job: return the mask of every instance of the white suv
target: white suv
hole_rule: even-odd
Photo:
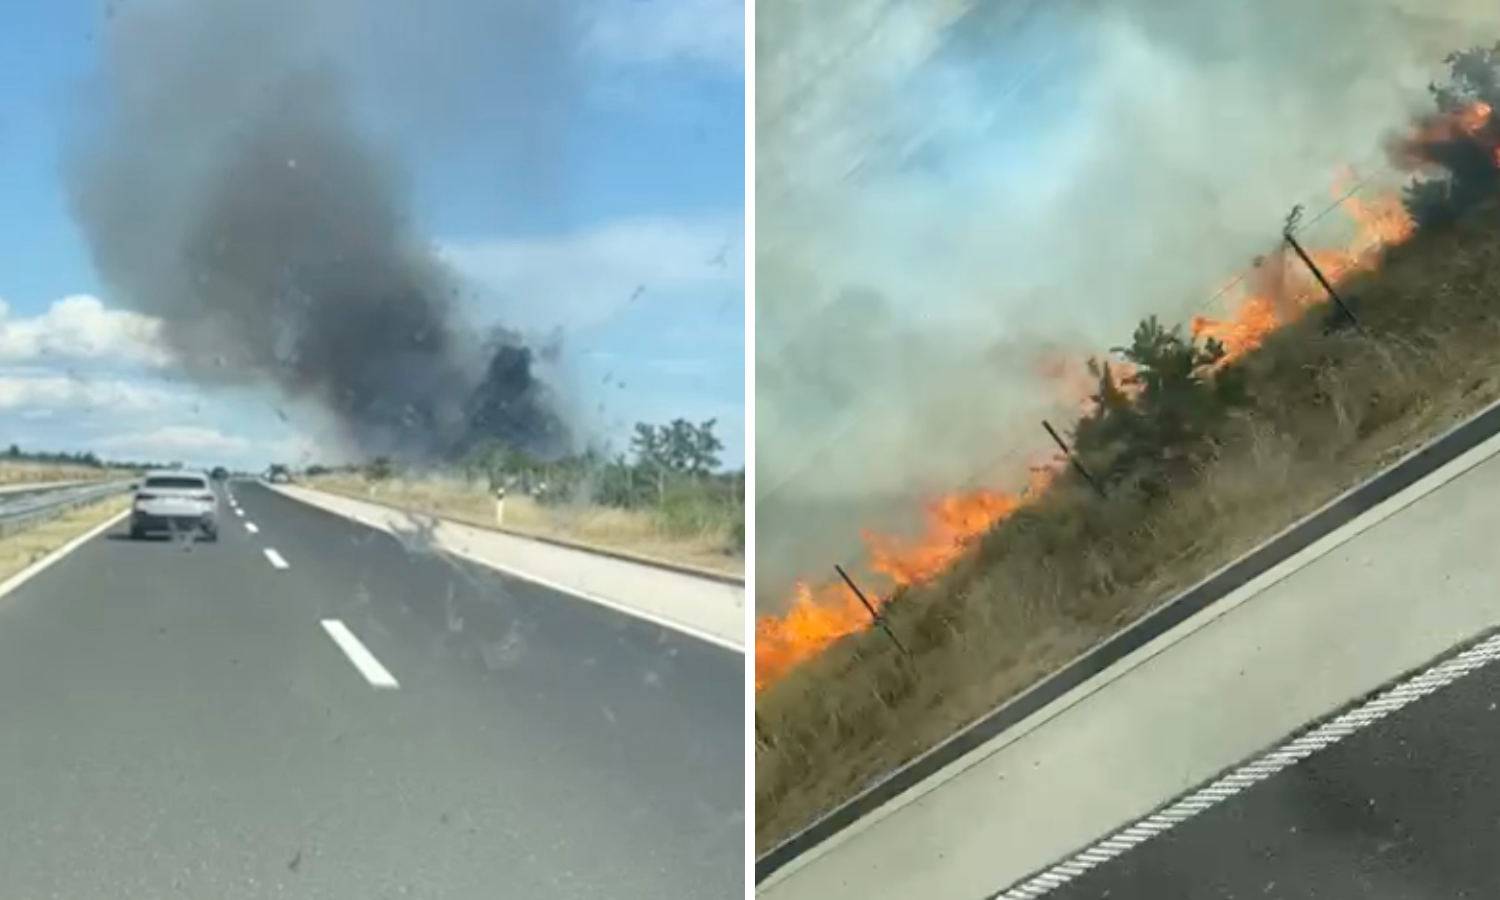
[[[206,541],[216,541],[218,533],[218,499],[206,474],[187,471],[163,471],[148,473],[136,489],[131,512],[130,531],[132,538],[140,539],[154,531],[165,531],[171,534],[201,535]]]

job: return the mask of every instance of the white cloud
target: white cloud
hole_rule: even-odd
[[[0,300],[0,362],[24,362],[50,358],[61,359],[126,362],[161,367],[170,364],[171,359],[160,342],[161,321],[129,311],[109,309],[97,298],[86,295],[72,295],[56,301],[45,313],[29,318],[15,317],[4,300]]]
[[[743,290],[743,221],[738,217],[691,218],[650,217],[617,221],[566,236],[534,239],[505,239],[447,243],[440,253],[466,277],[506,300],[509,319],[523,328],[548,329],[555,327],[577,328],[602,323],[633,300],[638,287],[652,295],[710,288]]]
[[[326,453],[316,442],[305,436],[259,437],[208,426],[189,424],[171,424],[134,431],[118,432],[90,442],[88,448],[108,457],[134,459],[179,460],[192,465],[230,465],[238,468],[259,469],[272,462],[281,462],[298,466],[318,462],[342,462],[343,457]]]
[[[161,409],[188,402],[182,395],[165,387],[120,379],[87,379],[21,369],[0,372],[0,411],[26,410],[55,412],[63,408],[108,410],[112,413],[135,413]]]
[[[746,49],[745,26],[746,9],[744,0],[603,0],[597,4],[596,17],[589,23],[588,44],[604,58],[617,62],[644,64],[687,62],[727,69],[743,77]]]
[[[229,435],[210,427],[178,425],[162,427],[146,431],[117,434],[100,439],[96,444],[102,452],[143,455],[143,456],[206,452],[217,453],[245,453],[254,447],[253,442],[241,436]]]

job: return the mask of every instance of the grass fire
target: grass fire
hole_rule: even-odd
[[[864,534],[866,594],[906,646],[909,659],[870,632],[870,613],[834,578],[798,584],[783,613],[762,616],[756,624],[757,754],[757,844],[763,848],[1040,678],[1129,621],[1443,428],[1500,396],[1500,221],[1500,50],[1498,46],[1453,55],[1451,83],[1432,89],[1436,108],[1391,138],[1382,172],[1331,172],[1329,213],[1292,231],[1314,266],[1358,317],[1344,322],[1315,273],[1269,222],[1266,251],[1218,293],[1217,309],[1191,318],[1184,332],[1148,318],[1108,359],[1049,360],[1047,374],[1075,395],[1071,450],[1106,491],[1102,499],[1056,454],[1036,460],[1014,490],[986,486],[933,498],[915,539]]]

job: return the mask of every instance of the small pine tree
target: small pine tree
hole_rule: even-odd
[[[1167,329],[1153,316],[1139,323],[1129,346],[1114,350],[1134,366],[1126,381],[1132,390],[1124,390],[1109,367],[1094,360],[1090,367],[1097,380],[1094,412],[1079,423],[1074,435],[1075,450],[1086,466],[1107,485],[1133,480],[1159,491],[1197,457],[1226,418],[1229,409],[1243,401],[1243,388],[1235,374],[1214,374],[1226,351],[1220,343],[1211,339],[1201,344],[1183,335],[1180,328]]]

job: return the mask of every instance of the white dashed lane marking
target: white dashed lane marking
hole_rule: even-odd
[[[395,678],[340,620],[326,619],[320,622],[325,630],[366,680],[374,687],[392,689],[400,687]]]
[[[284,570],[290,567],[287,561],[273,548],[266,548],[263,552],[273,567]]]
[[[252,534],[258,533],[259,529],[254,523],[250,522],[245,522],[244,524],[247,531]]]
[[[1132,849],[1278,773],[1327,748],[1500,658],[1500,635],[1495,635],[1475,646],[1376,696],[1375,698],[1286,743],[1199,790],[1014,887],[995,895],[993,900],[1035,900],[1082,876],[1086,872]]]

